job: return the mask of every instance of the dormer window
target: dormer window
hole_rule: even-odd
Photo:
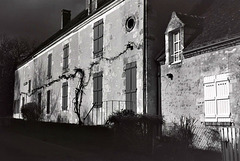
[[[181,31],[176,31],[178,32],[174,32],[172,35],[173,39],[172,43],[172,47],[173,49],[171,55],[172,59],[172,63],[176,63],[181,61],[181,51],[182,53],[181,47],[180,32]]]

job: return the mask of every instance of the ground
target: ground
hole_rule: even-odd
[[[115,145],[114,142],[113,131],[107,129],[103,127],[79,127],[74,125],[43,123],[27,123],[23,121],[6,126],[0,126],[0,160],[3,161],[75,161],[139,161],[157,161],[162,160],[166,161],[175,160],[182,160],[175,156],[178,152],[181,156],[181,150],[173,153],[165,145],[156,150],[154,154],[138,151],[134,149],[127,150],[126,147]],[[221,156],[217,153],[212,153],[201,151],[194,155],[188,156],[188,161],[197,161],[201,158],[206,161],[210,160],[212,161],[216,160],[217,161],[221,160]]]

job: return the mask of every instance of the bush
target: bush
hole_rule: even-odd
[[[34,102],[30,102],[32,103],[28,103],[24,105],[21,109],[21,111],[23,119],[30,121],[37,121],[41,120],[42,115],[42,111],[40,107],[38,107],[38,105]]]
[[[156,129],[162,125],[164,121],[163,121],[162,117],[156,116],[137,114],[130,110],[123,110],[117,112],[110,116],[109,117],[106,123],[106,125],[114,129],[116,142],[114,143],[118,143],[118,145],[126,147],[126,146],[131,148],[132,149],[139,150],[150,149],[149,146],[151,146],[153,137],[157,135],[156,133]]]
[[[186,147],[192,147],[193,143],[194,133],[194,131],[196,127],[195,125],[197,121],[193,118],[189,116],[190,117],[186,117],[182,116],[179,123],[173,123],[173,127],[168,131],[168,136],[166,137],[168,142],[172,142],[177,143],[181,146],[182,145]]]

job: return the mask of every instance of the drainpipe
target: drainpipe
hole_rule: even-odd
[[[144,14],[143,23],[144,27],[143,28],[144,37],[143,52],[143,114],[146,114],[147,113],[146,104],[146,91],[147,87],[146,78],[146,73],[147,69],[146,71],[147,55],[146,57],[147,51],[147,15],[148,17],[147,12],[148,14],[147,9],[147,0],[143,0],[144,2],[143,10]]]

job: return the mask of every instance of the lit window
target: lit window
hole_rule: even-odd
[[[178,31],[179,32],[174,32],[172,35],[172,41],[173,39],[172,44],[172,50],[173,48],[171,55],[172,59],[172,63],[178,62],[181,61],[181,51],[182,53],[181,48],[181,43],[180,36],[180,32]]]

